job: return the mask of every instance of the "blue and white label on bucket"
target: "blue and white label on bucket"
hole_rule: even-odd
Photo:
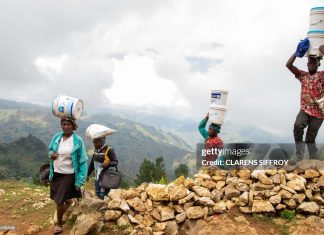
[[[211,98],[218,99],[220,99],[222,95],[223,94],[216,92],[218,93],[213,93],[211,94]]]
[[[59,106],[58,109],[59,112],[64,113],[64,106]]]

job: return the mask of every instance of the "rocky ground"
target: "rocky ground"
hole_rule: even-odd
[[[65,219],[64,234],[76,235],[87,234],[152,234],[156,235],[169,234],[199,235],[218,234],[290,234],[294,235],[303,234],[324,234],[324,167],[321,162],[307,161],[296,166],[283,169],[272,169],[253,171],[246,169],[227,171],[212,169],[203,169],[196,174],[194,179],[181,177],[167,185],[151,184],[145,183],[136,188],[125,190],[113,190],[104,201],[94,198],[91,183],[87,183],[86,197],[78,202],[71,208]],[[0,231],[0,235],[5,234],[52,234],[53,215],[55,211],[55,205],[49,198],[49,188],[13,181],[0,181],[0,226],[15,226],[17,230],[7,231]]]

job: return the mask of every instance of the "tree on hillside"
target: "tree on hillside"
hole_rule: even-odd
[[[189,172],[188,166],[185,164],[179,164],[179,165],[175,170],[175,174],[176,178],[180,177],[182,175],[185,177],[187,177]]]
[[[154,182],[159,182],[162,178],[165,181],[167,181],[167,175],[164,160],[163,156],[159,156],[161,157],[156,158],[155,163],[153,174]]]
[[[136,176],[137,177],[134,181],[135,184],[138,185],[139,185],[144,182],[153,182],[154,180],[153,176],[154,164],[150,161],[145,158],[139,169],[139,170]]]

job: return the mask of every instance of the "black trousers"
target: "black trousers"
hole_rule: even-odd
[[[301,109],[296,118],[296,120],[294,126],[294,137],[296,145],[296,154],[298,159],[302,159],[303,157],[305,147],[305,143],[306,143],[308,149],[309,155],[311,159],[316,159],[318,150],[316,146],[316,144],[315,140],[319,130],[322,124],[323,120],[322,118],[317,118],[309,115]],[[304,133],[304,129],[308,126],[306,134],[305,141],[304,143],[303,139]]]

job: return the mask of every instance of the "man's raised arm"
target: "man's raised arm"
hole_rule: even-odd
[[[299,74],[300,73],[298,68],[297,67],[293,65],[295,61],[296,58],[296,54],[294,53],[289,59],[286,64],[286,67],[297,77]]]

